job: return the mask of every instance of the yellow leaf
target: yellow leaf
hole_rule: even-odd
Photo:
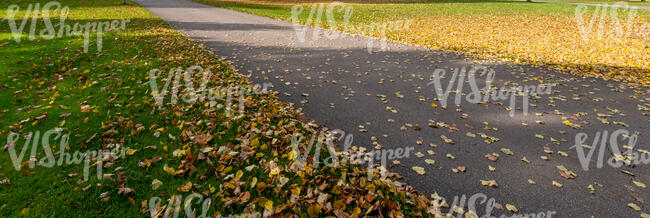
[[[639,206],[634,203],[630,203],[626,205],[636,211],[640,211],[641,209]]]
[[[501,152],[505,153],[503,154],[514,155],[514,154],[510,149],[506,148],[501,148]]]
[[[480,180],[482,185],[487,186],[494,187],[498,187],[498,185],[495,180]]]
[[[554,180],[553,179],[552,184],[558,188],[562,188],[563,185],[560,183]]]
[[[312,205],[308,207],[308,213],[309,217],[317,217],[319,215],[321,208],[319,204],[312,204]]]
[[[129,149],[125,152],[127,156],[128,155],[132,155],[136,152],[138,151],[135,149]]]
[[[415,166],[411,168],[413,169],[411,170],[413,170],[417,173],[421,175],[424,175],[426,172],[424,168],[416,166]]]
[[[179,190],[179,191],[184,192],[188,192],[192,187],[192,182],[188,182],[183,185],[181,187]]]
[[[297,156],[297,152],[295,150],[291,150],[288,154],[288,159],[290,160],[294,160]]]
[[[239,170],[237,171],[235,176],[236,180],[239,180],[243,175],[243,171],[241,170]]]
[[[163,170],[164,168],[164,172],[165,170],[168,174],[173,175],[175,174],[175,172],[174,168],[170,167],[167,167],[167,165],[164,165]]]
[[[643,183],[633,180],[633,183],[637,186],[641,188],[646,188],[646,185]]]
[[[300,191],[301,191],[300,187],[296,186],[295,188],[291,189],[291,193],[295,195],[300,195]]]
[[[265,210],[270,210],[268,211],[272,210],[273,206],[273,201],[269,200],[267,200],[264,205]]]
[[[506,209],[514,213],[517,213],[518,211],[518,210],[515,206],[510,204],[506,204]]]
[[[163,184],[160,180],[156,179],[155,178],[152,182],[152,190],[156,190],[157,189]]]

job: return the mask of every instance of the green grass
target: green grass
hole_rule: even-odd
[[[398,19],[422,19],[456,15],[467,16],[491,15],[500,16],[516,15],[549,16],[573,16],[577,6],[573,5],[536,3],[502,0],[489,0],[485,1],[473,0],[431,1],[414,1],[399,1],[399,3],[374,3],[374,1],[365,1],[361,3],[354,1],[345,4],[354,7],[350,22],[353,24],[390,21]],[[271,2],[267,1],[245,0],[240,1],[232,0],[191,0],[196,2],[219,7],[268,17],[291,21],[291,8],[295,5],[302,5],[306,8],[300,15],[299,20],[304,23],[308,16],[310,8],[315,2],[319,3],[323,1],[277,1]],[[334,16],[336,20],[343,20],[344,12],[336,10]],[[650,13],[638,13],[639,16],[650,17]],[[327,23],[323,21],[322,27],[329,28]],[[327,6],[328,2],[323,2]]]
[[[147,92],[146,75],[150,69],[167,65],[164,43],[153,41],[160,38],[148,32],[150,27],[166,28],[167,24],[132,3],[126,6],[120,5],[118,0],[109,1],[60,1],[64,5],[70,5],[71,13],[65,23],[87,22],[120,19],[131,19],[125,30],[105,33],[103,37],[103,50],[98,53],[94,36],[87,54],[82,52],[82,39],[76,36],[48,40],[38,39],[30,42],[25,35],[19,43],[10,38],[8,23],[4,21],[0,26],[2,47],[0,65],[0,108],[0,134],[5,141],[10,130],[23,135],[37,131],[44,132],[56,127],[64,128],[70,135],[68,152],[98,150],[110,140],[135,149],[140,149],[148,145],[158,145],[158,150],[144,150],[117,162],[114,167],[105,168],[103,173],[111,173],[118,166],[124,167],[123,171],[127,177],[127,186],[136,189],[135,194],[120,197],[113,192],[105,203],[97,198],[101,193],[114,190],[118,186],[116,181],[97,180],[95,167],[90,169],[90,181],[80,184],[76,183],[82,176],[68,177],[70,173],[80,173],[82,165],[70,164],[48,168],[36,166],[33,170],[26,167],[18,171],[13,168],[8,152],[3,152],[0,158],[0,179],[9,178],[12,184],[0,186],[0,214],[4,216],[19,216],[24,210],[28,216],[62,217],[93,216],[139,216],[140,201],[133,205],[127,199],[142,199],[152,194],[150,185],[152,178],[164,178],[163,172],[154,167],[147,169],[136,167],[138,161],[148,156],[161,155],[164,159],[170,156],[161,151],[165,144],[172,150],[180,146],[165,137],[155,138],[148,130],[131,135],[127,127],[117,126],[113,128],[120,132],[115,137],[104,137],[98,136],[112,127],[101,128],[111,122],[123,119],[149,127],[155,123],[164,127],[169,126],[168,120],[160,118],[160,114],[150,113],[152,108],[142,107],[150,96]],[[163,37],[178,43],[174,49],[191,48],[179,33],[170,33]],[[188,53],[188,57],[176,64],[181,66],[191,64],[191,57],[206,59],[207,53]],[[164,181],[170,184],[161,191],[173,193],[173,185],[183,182],[171,179]],[[95,107],[96,112],[80,112],[82,102]],[[32,125],[33,118],[47,112],[47,119]],[[22,17],[29,1],[13,2],[21,6]],[[17,126],[9,127],[31,117],[30,122]],[[0,8],[8,8],[9,1],[0,3]],[[63,113],[72,113],[69,118],[58,118]],[[85,143],[93,134],[98,134],[95,140]],[[20,140],[15,147],[22,148],[24,140]],[[88,185],[92,186],[86,192],[80,189]],[[39,149],[38,157],[44,156],[43,150]],[[1,10],[0,14],[4,18],[6,10]],[[176,130],[170,129],[170,133],[179,134]],[[58,147],[59,142],[51,142]]]
[[[617,3],[621,1],[584,1],[564,0],[543,0],[546,1],[563,2],[580,3],[599,4],[608,4],[612,5]],[[622,2],[632,6],[650,6],[650,1],[643,1],[638,0],[634,1]]]
[[[288,155],[291,134],[298,133],[308,135],[312,131],[296,118],[300,113],[275,97],[275,93],[260,93],[247,96],[246,110],[242,116],[226,116],[225,109],[202,104],[167,104],[159,109],[153,102],[148,76],[151,69],[160,69],[167,74],[171,68],[186,68],[197,64],[213,72],[207,87],[235,85],[250,86],[247,80],[199,46],[144,9],[132,3],[121,5],[121,0],[99,1],[61,0],[62,5],[70,7],[67,24],[130,19],[125,29],[104,33],[102,51],[97,51],[95,34],[91,34],[89,52],[83,53],[81,36],[66,36],[49,40],[39,39],[29,40],[25,33],[19,43],[13,39],[7,20],[0,22],[0,139],[7,140],[11,131],[24,136],[31,132],[43,132],[60,127],[71,136],[67,153],[94,151],[118,144],[137,152],[115,161],[103,169],[103,174],[115,174],[108,179],[97,179],[95,167],[91,167],[89,181],[81,181],[83,164],[65,164],[48,168],[43,166],[14,168],[8,152],[0,152],[0,181],[11,181],[0,185],[0,217],[131,217],[144,216],[141,203],[153,197],[161,197],[165,205],[169,195],[199,193],[212,200],[208,215],[240,213],[247,207],[257,206],[252,210],[262,212],[265,203],[273,202],[274,208],[285,205],[280,214],[324,212],[317,206],[302,201],[289,205],[288,200],[290,189],[301,189],[303,197],[309,188],[328,183],[329,187],[323,191],[332,195],[331,202],[343,199],[341,190],[346,189],[346,196],[358,198],[370,193],[385,195],[385,199],[377,198],[385,215],[390,202],[400,202],[397,209],[408,214],[426,210],[426,205],[416,205],[419,195],[415,194],[405,197],[403,189],[394,189],[385,183],[374,180],[370,183],[363,180],[365,168],[349,165],[342,165],[336,168],[321,167],[307,172],[289,170],[287,165],[294,162]],[[214,152],[203,153],[199,150],[209,147],[251,153],[247,158]],[[24,10],[31,1],[0,2],[0,8],[8,8],[10,3],[19,5],[22,11],[15,18],[26,17]],[[193,141],[191,135],[205,134],[214,137],[204,145]],[[358,207],[362,213],[373,203],[365,205],[344,204],[343,211],[352,212]],[[250,200],[225,205],[226,200],[240,197],[245,192],[250,193]],[[276,175],[270,175],[270,160],[276,163],[285,170]],[[182,165],[188,172],[172,175],[162,168],[166,165],[179,171]],[[253,128],[276,131],[271,137],[255,133]],[[178,189],[188,182],[201,186],[193,186],[188,193]],[[291,178],[282,189],[275,188],[280,178]],[[359,189],[348,190],[337,184],[344,172],[343,183]],[[155,178],[164,183],[157,191],[150,185]],[[17,150],[25,148],[26,139],[22,138],[14,145]],[[138,163],[160,157],[160,161],[141,167]],[[119,187],[132,188],[132,193],[118,194]],[[55,152],[59,150],[60,142],[52,140],[51,144]],[[176,157],[173,152],[178,149],[190,152]],[[44,157],[45,153],[38,144],[38,158]],[[248,186],[253,179],[259,179],[256,187]],[[241,178],[231,176],[241,169],[243,173]],[[100,199],[100,194],[108,192],[108,198]],[[0,16],[6,17],[7,10],[0,10]],[[360,184],[374,185],[373,191]],[[45,26],[40,18],[37,30]],[[225,99],[218,99],[216,103],[225,104]],[[46,119],[34,120],[46,113]],[[201,154],[212,160],[201,159]],[[235,97],[232,104],[239,104]],[[328,156],[321,154],[321,161]],[[53,12],[50,17],[59,16]],[[208,187],[215,187],[214,193]],[[244,169],[256,165],[250,170]]]

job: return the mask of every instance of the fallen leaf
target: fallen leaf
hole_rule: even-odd
[[[156,190],[157,189],[163,184],[160,180],[156,179],[155,178],[152,182],[151,186],[152,188],[152,190]]]
[[[553,180],[552,183],[552,184],[558,188],[562,188],[563,185],[562,184],[557,182],[558,181]]]
[[[427,172],[424,169],[424,168],[416,166],[415,166],[411,168],[413,169],[411,170],[413,170],[417,173],[421,175],[423,175]]]
[[[634,203],[629,203],[626,205],[636,211],[640,211],[641,209],[639,206]]]
[[[643,183],[639,182],[635,180],[633,180],[633,183],[637,186],[641,188],[646,188],[646,185]]]
[[[188,182],[184,184],[179,188],[179,192],[188,192],[192,187],[192,182]]]
[[[495,180],[480,180],[482,185],[492,187],[496,187],[498,186]]]

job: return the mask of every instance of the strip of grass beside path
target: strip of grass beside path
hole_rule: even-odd
[[[154,103],[148,75],[153,68],[164,72],[156,78],[159,88],[171,69],[197,65],[213,72],[206,87],[251,86],[247,79],[159,19],[134,3],[121,6],[121,0],[84,1],[62,0],[60,4],[70,7],[67,24],[130,19],[125,29],[103,33],[103,51],[97,52],[96,35],[92,34],[88,53],[83,53],[81,36],[29,40],[25,34],[19,43],[13,39],[7,20],[0,22],[0,137],[4,142],[12,132],[21,135],[13,147],[19,151],[32,148],[25,136],[58,128],[71,136],[65,151],[70,154],[118,147],[129,148],[123,157],[115,160],[105,159],[99,179],[94,166],[89,169],[89,181],[82,181],[83,164],[62,164],[50,168],[42,166],[29,167],[29,157],[23,159],[21,168],[16,171],[8,151],[13,145],[3,143],[4,151],[0,152],[0,217],[28,216],[33,217],[126,217],[147,216],[148,200],[155,196],[163,200],[159,206],[164,207],[172,195],[188,195],[195,193],[212,200],[207,214],[212,216],[254,212],[274,214],[306,214],[310,216],[339,213],[356,214],[395,214],[420,215],[433,208],[427,199],[390,180],[366,180],[365,167],[348,164],[331,167],[310,168],[313,156],[308,157],[305,167],[298,167],[295,153],[290,149],[291,135],[300,133],[308,137],[318,130],[318,125],[295,119],[302,114],[288,104],[279,101],[271,91],[243,96],[245,112],[227,117],[225,107],[202,103],[189,104],[182,101],[171,105],[169,95],[160,109]],[[28,4],[38,2],[43,6],[47,1],[0,1],[0,8],[8,8],[10,4],[17,4],[22,10],[16,17],[20,24]],[[242,94],[233,94],[229,105],[226,98],[216,99],[214,103],[233,107],[236,112]],[[50,141],[56,160],[60,157],[57,152],[62,144],[51,137]],[[38,141],[36,159],[45,160],[46,154]],[[179,96],[188,94],[186,84],[181,81]],[[202,213],[201,204],[192,203],[197,215]],[[53,22],[58,23],[58,14],[50,10]],[[37,34],[44,26],[42,19],[38,19]],[[320,161],[329,157],[322,147]],[[298,147],[304,152],[307,141],[302,141]],[[0,10],[0,16],[6,17],[7,10]],[[193,78],[195,84],[201,82]]]

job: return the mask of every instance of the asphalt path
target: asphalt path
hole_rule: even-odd
[[[583,169],[574,145],[576,135],[581,132],[589,135],[586,144],[591,145],[598,132],[622,129],[639,134],[634,152],[648,148],[650,93],[649,88],[633,88],[617,82],[571,76],[548,69],[510,63],[481,60],[457,54],[432,50],[391,42],[382,50],[380,40],[343,34],[338,37],[326,37],[323,31],[307,28],[303,40],[299,40],[300,33],[292,23],[252,15],[181,0],[137,0],[142,6],[168,22],[175,28],[208,48],[216,55],[226,59],[243,74],[250,74],[252,83],[272,83],[281,100],[293,103],[302,110],[307,118],[332,129],[341,129],[354,136],[353,144],[373,151],[378,144],[385,150],[414,147],[408,158],[399,159],[397,164],[390,159],[386,167],[404,177],[397,180],[412,186],[428,196],[436,193],[451,203],[455,196],[471,196],[481,193],[494,200],[505,208],[492,211],[492,216],[512,215],[505,207],[507,203],[516,206],[521,214],[557,212],[551,217],[638,217],[642,212],[650,213],[648,188],[634,181],[650,186],[650,173],[647,165],[613,167],[605,163],[602,168],[597,168],[598,152],[592,156],[588,170]],[[457,105],[455,92],[449,95],[446,108],[435,92],[435,88],[447,88],[452,78],[451,70],[463,68],[471,69],[479,64],[496,72],[492,84],[497,87],[535,86],[555,82],[550,93],[528,96],[529,112],[523,114],[524,96],[516,95],[514,107],[509,107],[511,100],[492,100],[484,104],[470,102],[462,95]],[[447,70],[447,75],[440,80],[441,87],[431,83],[435,69]],[[476,75],[478,87],[483,89],[486,75]],[[481,181],[495,180],[497,187],[484,186]],[[477,214],[484,215],[485,203],[476,206]],[[426,172],[423,176],[413,170],[414,166],[422,167]],[[500,154],[496,161],[489,160],[485,154]],[[463,93],[470,94],[469,84],[465,78]],[[609,144],[604,153],[607,161],[612,155]],[[628,142],[621,136],[617,142],[621,148]],[[629,202],[641,207],[640,212],[630,208]],[[562,166],[571,172],[562,172],[557,166]],[[431,166],[425,159],[435,160]],[[575,126],[568,126],[564,120]],[[495,142],[485,142],[497,138]]]

